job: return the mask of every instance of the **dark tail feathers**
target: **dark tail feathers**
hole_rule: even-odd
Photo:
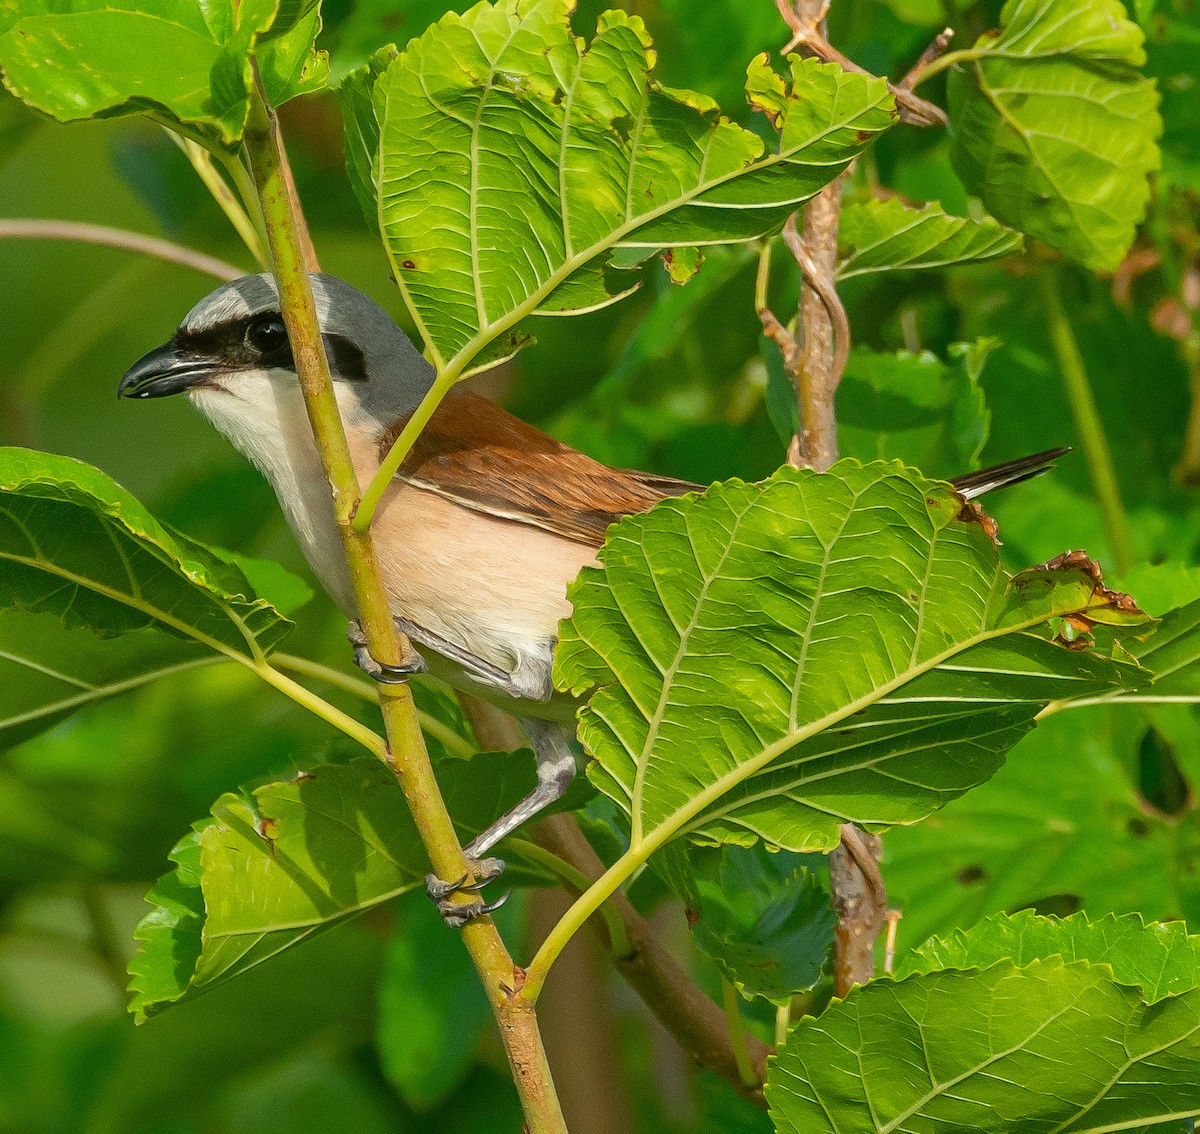
[[[1058,447],[1044,452],[1010,461],[982,470],[954,478],[949,481],[966,500],[972,500],[990,491],[1012,485],[1039,475],[1052,467],[1054,461],[1070,452],[1070,447]]]

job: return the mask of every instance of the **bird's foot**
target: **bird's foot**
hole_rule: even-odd
[[[409,659],[398,666],[380,662],[369,652],[366,636],[360,624],[356,621],[351,621],[347,631],[347,636],[354,649],[354,662],[369,678],[384,684],[402,684],[415,674],[425,672],[428,667],[423,657],[409,644]]]
[[[430,873],[426,877],[427,891],[445,922],[452,928],[462,928],[467,922],[491,913],[500,908],[510,897],[511,891],[506,892],[492,902],[485,902],[480,898],[467,902],[454,901],[455,895],[466,893],[479,894],[483,887],[500,875],[506,867],[502,859],[492,857],[478,860],[469,860],[471,871],[470,876],[465,875],[456,882],[447,882]],[[468,877],[475,879],[468,882]]]

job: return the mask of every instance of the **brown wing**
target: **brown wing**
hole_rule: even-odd
[[[699,490],[703,486],[632,470],[614,470],[539,431],[487,399],[462,389],[451,392],[439,406],[397,474],[408,482],[476,510],[542,528],[580,543],[599,547],[609,526],[625,515],[645,511],[663,498]],[[381,459],[406,423],[398,420],[380,441]]]

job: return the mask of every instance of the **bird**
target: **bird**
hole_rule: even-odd
[[[386,490],[373,519],[372,534],[384,587],[396,625],[417,648],[413,663],[398,669],[379,665],[366,651],[328,483],[311,432],[274,278],[263,274],[242,276],[205,296],[187,313],[170,339],[132,364],[119,383],[120,397],[143,400],[182,393],[268,479],[296,540],[320,583],[347,617],[359,666],[379,680],[402,680],[424,667],[453,686],[513,712],[529,737],[538,772],[535,790],[464,847],[475,881],[427,878],[428,891],[451,926],[491,912],[504,900],[460,902],[450,897],[459,889],[477,891],[505,868],[501,860],[486,856],[502,839],[562,796],[577,770],[565,728],[573,721],[579,701],[553,689],[551,669],[559,622],[571,613],[566,589],[584,566],[593,565],[608,528],[626,515],[644,512],[663,499],[703,490],[707,486],[651,473],[610,468],[537,429],[460,384],[443,399]],[[310,281],[335,394],[358,481],[366,485],[434,381],[435,370],[383,307],[339,277],[312,272]],[[966,499],[1038,475],[1068,450],[1059,447],[951,481]]]

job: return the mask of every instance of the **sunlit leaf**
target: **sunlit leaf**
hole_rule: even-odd
[[[7,607],[57,614],[67,628],[86,627],[102,637],[150,628],[189,638],[226,656],[244,655],[255,647],[269,651],[289,630],[292,624],[254,593],[241,571],[190,540],[176,537],[156,521],[138,501],[99,470],[65,457],[12,448],[0,450],[0,601]]]
[[[934,203],[915,209],[898,198],[883,200],[871,199],[846,203],[840,214],[838,236],[839,250],[838,279],[885,271],[940,268],[954,264],[990,259],[1020,250],[1023,244],[1021,235],[989,218],[978,220],[953,216]]]
[[[1131,244],[1150,192],[1146,176],[1160,164],[1156,141],[1161,131],[1155,86],[1138,71],[1145,61],[1142,33],[1118,0],[1079,4],[1069,0],[1009,0],[1001,13],[1001,31],[984,35],[952,70],[948,84],[955,168],[967,186],[999,220],[1061,250],[1089,268],[1113,270]]]
[[[1046,701],[1138,683],[1139,672],[1084,651],[1069,651],[1035,632],[1050,619],[1090,608],[1097,617],[1126,600],[1101,588],[1085,566],[1036,570],[1011,578],[1001,569],[994,540],[954,493],[899,466],[843,461],[827,474],[785,469],[761,484],[730,483],[662,504],[611,529],[597,569],[586,569],[571,591],[574,613],[563,625],[554,668],[558,686],[579,693],[600,686],[580,715],[580,739],[596,758],[588,775],[630,817],[634,845],[653,848],[680,834],[747,844],[759,840],[793,850],[828,849],[846,820],[877,827],[916,821],[991,775]]]
[[[1083,961],[1110,966],[1115,982],[1140,988],[1148,1004],[1200,987],[1200,936],[1188,934],[1185,922],[1147,925],[1141,916],[1107,917],[1091,922],[1081,913],[1063,919],[1039,916],[1027,910],[1011,916],[995,916],[945,939],[933,939],[900,960],[897,976],[947,969],[985,968],[1008,959],[1021,968],[1039,959],[1061,956],[1066,962]]]
[[[1150,723],[1175,744],[1193,781],[1200,783],[1200,730],[1188,706],[1151,706],[1145,709],[1098,707],[1061,712],[1042,722],[1012,753],[996,777],[924,822],[888,834],[888,895],[905,913],[898,930],[902,946],[966,927],[991,914],[1032,905],[1039,909],[1086,910],[1093,916],[1138,911],[1147,919],[1200,918],[1200,824],[1193,807],[1181,815],[1157,815],[1140,794],[1137,779],[1138,749]]]
[[[132,1012],[140,1019],[248,970],[307,939],[423,883],[429,865],[397,780],[381,761],[360,758],[346,764],[324,764],[291,780],[223,796],[213,807],[212,818],[181,842],[172,856],[178,868],[159,881],[148,899],[156,906],[138,927],[139,953],[131,966]],[[507,752],[483,754],[470,761],[450,761],[439,765],[439,778],[450,812],[469,834],[480,830],[533,788],[532,761]],[[507,882],[530,880],[529,871],[509,870]]]
[[[354,117],[376,112],[379,153],[351,155],[352,169],[373,169],[378,212],[393,268],[435,359],[465,365],[479,349],[531,313],[590,309],[611,301],[638,281],[603,271],[614,251],[746,241],[778,228],[786,216],[840,171],[869,140],[894,122],[893,102],[882,81],[814,61],[793,59],[788,81],[774,73],[762,56],[750,65],[747,94],[778,128],[768,142],[720,117],[715,104],[704,96],[661,88],[649,77],[653,54],[641,20],[616,10],[601,17],[595,40],[586,47],[570,33],[568,0],[504,0],[447,16],[407,47],[366,94],[368,72],[354,75]],[[358,120],[348,136],[352,151],[371,144],[377,129]]]
[[[45,0],[18,0],[0,9],[0,61],[7,86],[22,99],[63,122],[131,113],[147,113],[213,147],[231,147],[240,139],[247,117],[251,87],[250,55],[257,51],[268,97],[275,104],[321,87],[328,69],[323,53],[314,53],[312,44],[321,22],[318,0],[279,4],[277,0],[224,0],[199,6],[192,0],[158,0],[114,6],[98,0],[81,0],[65,7]]]
[[[1116,984],[1109,967],[1053,957],[1018,967],[1006,960],[980,972],[937,971],[897,981],[882,979],[856,989],[818,1018],[792,1030],[785,1047],[770,1063],[766,1095],[779,1133],[1038,1129],[1101,1133],[1200,1114],[1195,1084],[1200,1073],[1200,989],[1147,1005],[1139,989]]]

